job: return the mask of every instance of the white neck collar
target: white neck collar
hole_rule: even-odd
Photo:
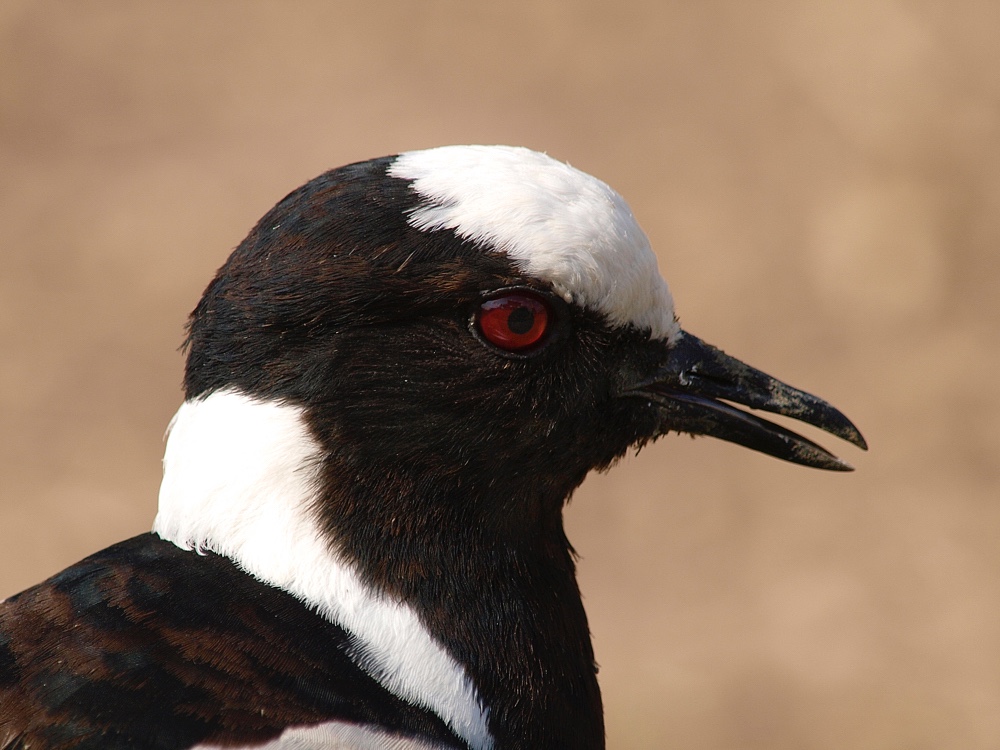
[[[252,576],[288,592],[358,638],[358,647],[351,657],[396,696],[432,710],[474,748],[488,750],[494,743],[488,728],[488,709],[482,707],[474,684],[463,669],[430,634],[410,607],[366,586],[319,529],[312,508],[319,495],[319,470],[324,452],[308,430],[301,407],[257,400],[228,389],[183,404],[170,424],[164,460],[164,474],[153,532],[182,548],[214,552],[232,560]]]

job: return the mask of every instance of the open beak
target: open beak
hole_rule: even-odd
[[[661,430],[714,436],[788,461],[816,468],[839,471],[852,471],[852,467],[815,443],[785,428],[734,407],[731,403],[782,415],[810,424],[867,450],[867,444],[858,430],[846,416],[823,400],[788,385],[739,361],[688,333],[682,332],[680,338],[671,346],[666,360],[653,376],[628,388],[624,395],[646,398],[657,405],[661,413]]]

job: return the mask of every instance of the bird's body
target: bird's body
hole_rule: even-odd
[[[150,533],[116,544],[8,601],[5,615],[4,676],[17,678],[17,687],[2,686],[2,715],[12,724],[16,716],[31,729],[18,738],[5,737],[10,747],[161,748],[201,747],[223,741],[250,746],[277,739],[288,726],[303,726],[332,735],[339,728],[377,725],[394,733],[414,733],[449,748],[456,740],[440,718],[428,711],[414,708],[385,689],[351,660],[348,633],[284,591],[259,583],[226,558],[212,553],[196,556]]]
[[[605,745],[601,701],[587,623],[562,522],[562,505],[591,469],[607,467],[628,450],[670,430],[711,434],[809,466],[847,468],[817,445],[718,400],[723,399],[800,418],[863,446],[861,436],[839,412],[728,357],[681,330],[649,244],[624,201],[602,182],[540,154],[506,147],[447,147],[355,164],[319,176],[275,205],[222,267],[191,317],[185,402],[171,424],[154,533],[123,542],[0,604],[0,748],[272,748],[599,748]]]

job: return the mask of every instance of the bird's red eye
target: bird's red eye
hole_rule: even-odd
[[[488,342],[501,349],[513,352],[523,352],[538,346],[543,341],[550,326],[551,316],[549,307],[541,298],[526,292],[511,292],[484,302],[480,307],[476,316],[476,323],[482,335]]]

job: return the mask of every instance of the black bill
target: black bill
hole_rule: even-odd
[[[852,467],[815,443],[785,428],[734,407],[729,402],[789,417],[817,427],[866,450],[867,444],[858,430],[846,416],[825,401],[788,385],[739,361],[688,333],[682,332],[681,336],[672,346],[666,361],[654,376],[629,388],[625,395],[647,398],[661,409],[663,430],[708,435],[728,441],[792,462],[816,468],[851,472]]]

